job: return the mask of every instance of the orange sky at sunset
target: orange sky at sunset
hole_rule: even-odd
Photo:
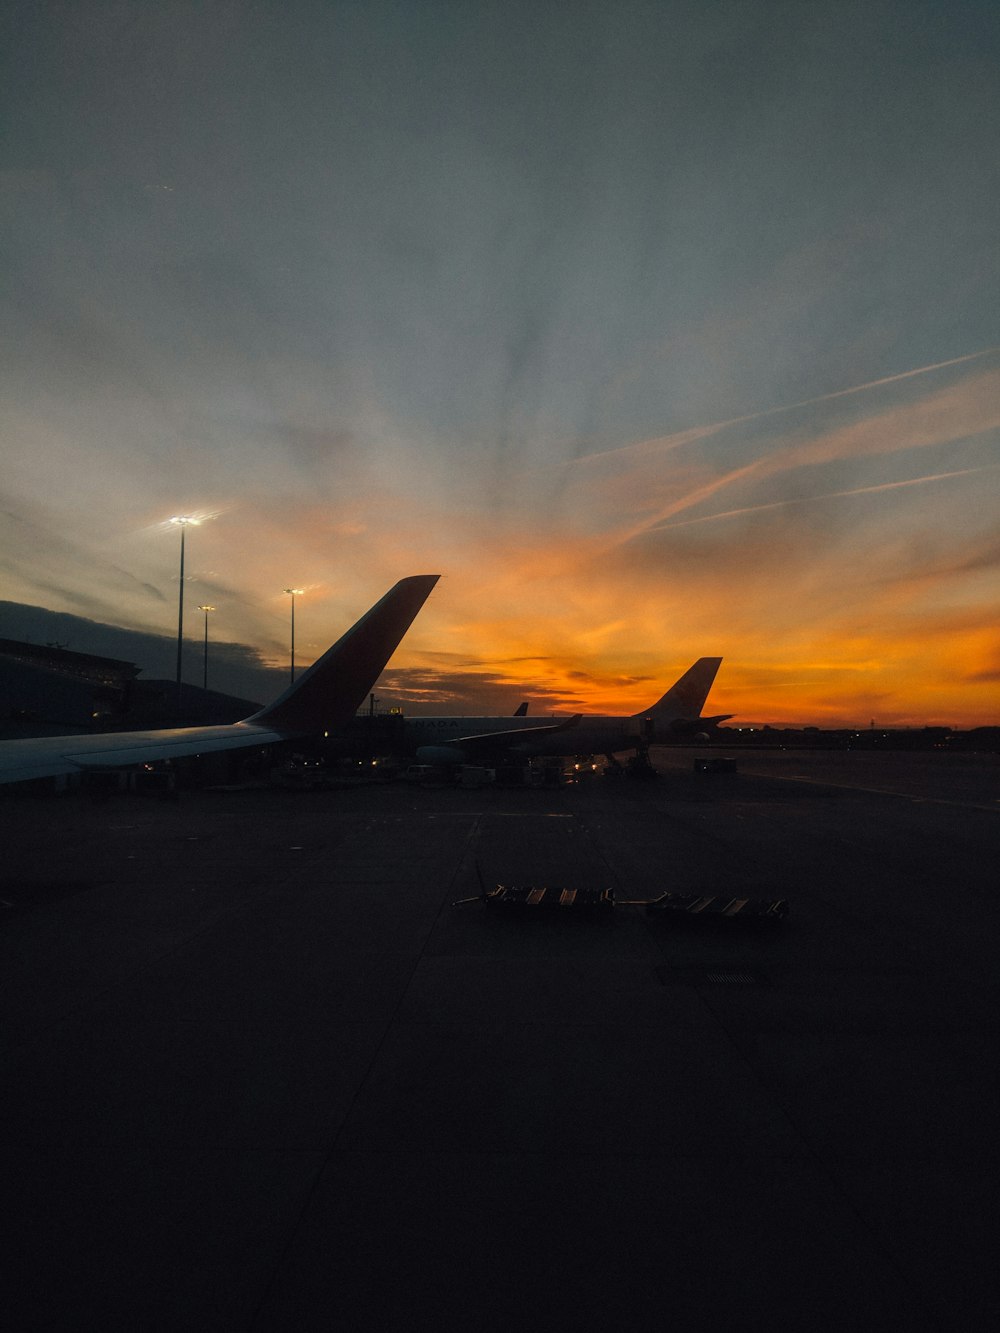
[[[123,6],[17,6],[2,93],[11,134],[0,172],[7,252],[0,322],[4,351],[0,637],[31,637],[136,660],[147,677],[169,676],[178,597],[178,513],[204,517],[188,531],[184,622],[190,678],[197,674],[202,604],[210,604],[214,685],[265,703],[287,678],[290,586],[304,589],[296,605],[296,661],[313,659],[401,576],[442,575],[376,692],[386,707],[461,713],[642,710],[699,656],[724,657],[707,709],[747,722],[861,726],[1000,725],[1000,303],[995,12],[973,2],[782,6],[640,4],[560,6],[371,5]]]
[[[562,708],[628,712],[645,706],[694,656],[725,656],[710,708],[755,720],[839,725],[985,724],[996,718],[1000,667],[997,570],[1000,542],[991,521],[997,466],[968,444],[990,439],[1000,425],[1000,366],[991,365],[942,388],[929,374],[912,400],[888,406],[868,395],[868,413],[818,430],[772,433],[748,447],[746,463],[720,474],[711,456],[710,433],[657,441],[570,463],[547,533],[532,509],[521,526],[512,518],[501,542],[448,573],[396,661],[442,666],[440,655],[417,652],[437,619],[449,619],[448,669],[472,668],[529,696],[534,682]],[[856,470],[850,489],[825,481],[830,466],[848,460]],[[963,466],[941,468],[948,453]],[[475,549],[470,529],[465,552]]]

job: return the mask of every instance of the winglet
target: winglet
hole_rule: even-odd
[[[351,718],[364,701],[438,579],[439,574],[403,578],[350,629],[272,703],[243,721],[290,734],[319,733],[337,726]]]

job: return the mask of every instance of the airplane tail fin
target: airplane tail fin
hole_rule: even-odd
[[[675,717],[697,719],[700,715],[722,661],[722,657],[704,657],[699,659],[681,676],[651,708],[642,711],[637,717],[643,717],[663,712]]]
[[[439,574],[403,578],[351,628],[272,703],[243,721],[291,734],[329,730],[352,718],[367,696],[438,579]]]

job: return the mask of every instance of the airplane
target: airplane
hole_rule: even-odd
[[[649,745],[685,738],[697,740],[708,739],[708,730],[733,715],[701,716],[701,712],[723,658],[704,657],[695,662],[651,707],[629,716],[577,715],[544,721],[517,714],[512,717],[406,717],[404,724],[404,743],[414,751],[417,763],[442,764],[481,762],[485,756],[506,752],[511,758],[604,754],[613,765],[615,753],[634,749],[638,758],[647,760]]]
[[[440,576],[426,575],[402,578],[334,644],[273,702],[236,724],[34,738],[0,742],[0,784],[137,765],[170,758],[263,745],[302,736],[320,735],[347,722],[362,704]]]

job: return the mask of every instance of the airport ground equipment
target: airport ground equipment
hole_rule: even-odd
[[[614,889],[577,889],[558,887],[510,886],[498,885],[493,889],[454,903],[453,906],[474,902],[482,902],[491,910],[509,913],[541,913],[548,914],[570,910],[577,914],[608,911],[615,906]]]
[[[605,913],[615,906],[614,889],[576,889],[561,887],[496,885],[491,889],[486,888],[480,865],[476,859],[475,870],[481,893],[451,904],[457,906],[473,902],[481,902],[491,910],[518,914],[526,912],[547,914],[570,910],[577,914]]]
[[[729,895],[695,894],[681,894],[665,892],[655,899],[642,901],[650,917],[682,917],[686,919],[731,919],[780,921],[788,915],[789,905],[785,899],[769,900],[751,897],[743,898]]]
[[[453,902],[452,907],[478,902],[493,910],[508,913],[550,914],[571,910],[575,913],[605,913],[618,906],[644,906],[650,918],[698,920],[780,921],[788,915],[788,901],[701,893],[685,894],[665,892],[652,899],[616,900],[614,888],[596,889],[522,885],[516,886],[498,884],[490,890],[486,888],[480,864],[476,859],[474,866],[481,893]]]
[[[787,901],[736,897],[728,895],[664,893],[653,899],[615,901],[614,889],[574,889],[565,887],[496,885],[493,889],[453,902],[453,907],[480,901],[489,909],[507,914],[549,915],[570,910],[576,915],[610,912],[615,907],[644,906],[650,919],[697,921],[749,920],[777,922],[784,919],[790,910]]]

